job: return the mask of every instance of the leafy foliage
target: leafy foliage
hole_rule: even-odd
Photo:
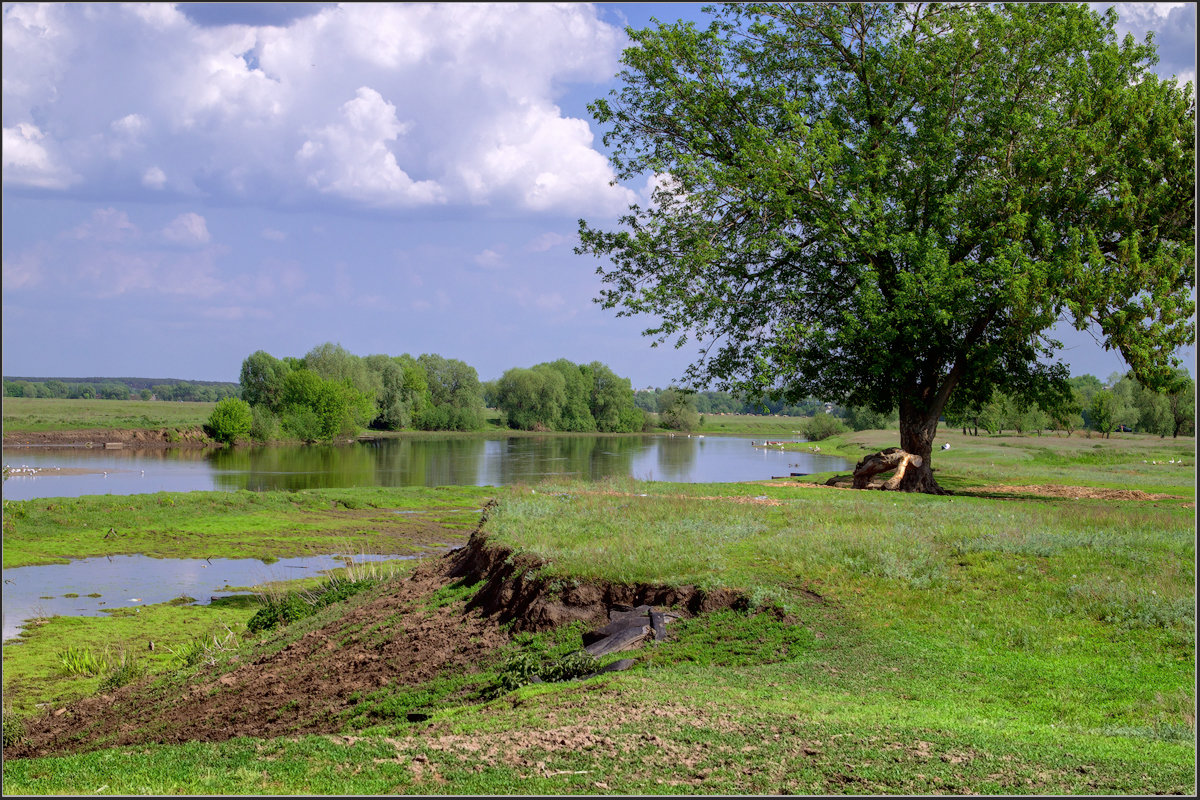
[[[838,418],[830,414],[818,414],[813,417],[804,421],[800,426],[801,433],[808,441],[820,441],[847,431],[847,426]]]
[[[1105,345],[1120,351],[1141,381],[1156,388],[1171,380],[1175,350],[1194,341],[1194,105],[1191,89],[1153,75],[1154,46],[1115,36],[1116,14],[1069,4],[726,4],[705,30],[684,22],[632,32],[618,92],[591,105],[620,180],[654,175],[657,187],[647,206],[633,205],[615,232],[580,223],[580,252],[601,257],[602,304],[622,315],[650,314],[659,321],[645,331],[657,342],[709,341],[687,373],[692,382],[788,399],[825,395],[884,413],[898,407],[902,448],[928,457],[939,417],[952,395],[985,403],[996,388],[1031,401],[1068,397],[1065,366],[1052,360],[1060,344],[1046,334],[1061,317],[1081,329],[1097,328]],[[935,487],[927,461],[904,488]]]
[[[341,602],[378,584],[379,580],[372,578],[356,580],[328,580],[319,588],[312,592],[289,592],[280,597],[268,596],[263,597],[264,606],[247,621],[247,632],[254,633],[271,630],[311,616],[320,609],[335,603]]]
[[[253,425],[253,413],[250,405],[243,400],[230,397],[219,401],[214,408],[208,422],[208,434],[217,440],[228,443],[232,443],[251,432]]]
[[[578,366],[565,358],[528,368],[513,368],[504,373],[495,386],[497,406],[504,412],[510,427],[526,430],[633,432],[641,429],[644,417],[635,405],[630,381],[619,377],[600,361]]]

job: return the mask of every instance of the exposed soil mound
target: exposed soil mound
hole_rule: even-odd
[[[217,445],[200,427],[184,429],[96,429],[69,431],[10,432],[3,435],[3,447],[33,446],[38,447],[77,447],[104,448],[107,443],[121,443],[123,447],[139,449],[156,449],[174,447],[204,447]]]
[[[148,742],[221,741],[238,736],[271,737],[285,735],[340,732],[344,715],[365,697],[387,686],[423,684],[443,672],[474,672],[511,639],[509,631],[542,630],[573,620],[604,624],[611,604],[676,606],[691,613],[748,606],[746,598],[736,592],[606,584],[554,586],[532,575],[541,564],[529,558],[512,558],[509,550],[489,546],[482,532],[476,531],[467,546],[420,564],[408,579],[388,584],[385,590],[361,604],[348,603],[341,618],[276,650],[269,648],[274,634],[262,639],[264,653],[251,662],[207,668],[189,681],[166,687],[128,686],[108,695],[93,696],[26,721],[27,738],[21,745],[5,748],[4,758],[31,757]],[[440,606],[428,601],[435,592],[454,583],[481,584],[471,601]]]
[[[605,582],[564,582],[538,576],[538,561],[527,556],[515,556],[508,548],[489,546],[478,531],[466,547],[452,554],[451,575],[471,583],[483,581],[482,586],[468,605],[468,609],[479,609],[502,624],[509,623],[514,631],[541,631],[576,621],[597,625],[605,625],[612,607],[648,605],[680,608],[692,614],[704,613],[727,608],[745,610],[749,607],[748,599],[740,593],[725,589],[706,591],[691,586],[669,587],[645,584],[628,585]]]

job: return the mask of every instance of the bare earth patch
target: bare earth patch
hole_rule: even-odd
[[[510,640],[508,634],[481,610],[464,614],[460,604],[431,609],[424,601],[434,592],[453,581],[444,574],[444,559],[433,559],[417,568],[409,579],[391,584],[387,592],[362,605],[348,608],[338,620],[321,630],[310,632],[279,650],[223,672],[209,668],[190,681],[152,696],[135,684],[110,694],[93,696],[27,721],[28,743],[5,750],[5,758],[37,756],[146,742],[223,741],[237,736],[272,737],[293,734],[336,732],[341,726],[339,714],[355,705],[358,699],[390,685],[416,685],[428,681],[444,670],[466,671]]]
[[[1149,493],[1139,490],[1125,490],[1089,487],[1046,485],[1015,486],[1011,485],[994,485],[955,491],[955,494],[964,495],[1013,494],[1031,494],[1043,496],[1074,499],[1137,500],[1142,501],[1172,499],[1187,499],[1176,495]]]
[[[1157,493],[1150,493],[1139,490],[1129,490],[1059,485],[998,485],[953,490],[950,495],[963,496],[1002,496],[1033,495],[1069,499],[1129,500],[1140,501],[1169,500],[1186,500],[1187,498],[1176,495]],[[807,487],[820,487],[843,490],[853,490],[847,477],[846,484],[830,485],[823,483],[808,483],[803,485]],[[775,481],[761,484],[778,486],[781,482]]]
[[[106,443],[121,443],[123,448],[138,449],[156,449],[182,447],[204,447],[217,445],[199,427],[182,431],[173,431],[164,428],[156,430],[138,429],[98,429],[67,431],[37,431],[5,432],[2,445],[6,448],[29,447],[63,447],[104,448]]]

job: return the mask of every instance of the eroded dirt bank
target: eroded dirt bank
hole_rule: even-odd
[[[241,736],[268,738],[282,735],[341,732],[343,716],[365,697],[390,687],[421,684],[444,672],[470,672],[498,657],[514,631],[543,630],[575,620],[603,625],[613,603],[675,606],[687,614],[748,605],[745,597],[735,592],[595,583],[562,587],[531,576],[540,564],[529,558],[512,559],[508,549],[492,546],[477,529],[467,546],[420,564],[409,578],[394,582],[362,604],[348,603],[338,620],[296,638],[286,630],[263,636],[254,661],[206,668],[185,683],[152,689],[134,684],[110,694],[90,697],[26,720],[27,739],[21,745],[5,749],[4,758],[31,757],[150,742],[219,741]],[[472,600],[440,606],[429,601],[438,590],[451,585],[477,585]],[[291,642],[278,649],[271,642]]]
[[[104,448],[107,443],[120,443],[123,448],[138,449],[157,449],[173,447],[209,447],[217,445],[200,427],[184,429],[94,429],[70,431],[4,432],[3,443],[4,448],[29,447],[81,447]]]

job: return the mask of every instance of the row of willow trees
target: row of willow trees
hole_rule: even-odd
[[[324,343],[303,356],[278,358],[260,349],[245,359],[240,372],[241,400],[221,401],[209,422],[210,432],[219,439],[328,441],[367,429],[390,430],[469,431],[483,429],[485,404],[498,407],[510,427],[528,430],[626,432],[642,430],[645,414],[634,405],[631,384],[600,362],[579,366],[564,359],[532,367],[511,369],[497,381],[481,384],[474,366],[435,354],[359,357],[332,343]]]

